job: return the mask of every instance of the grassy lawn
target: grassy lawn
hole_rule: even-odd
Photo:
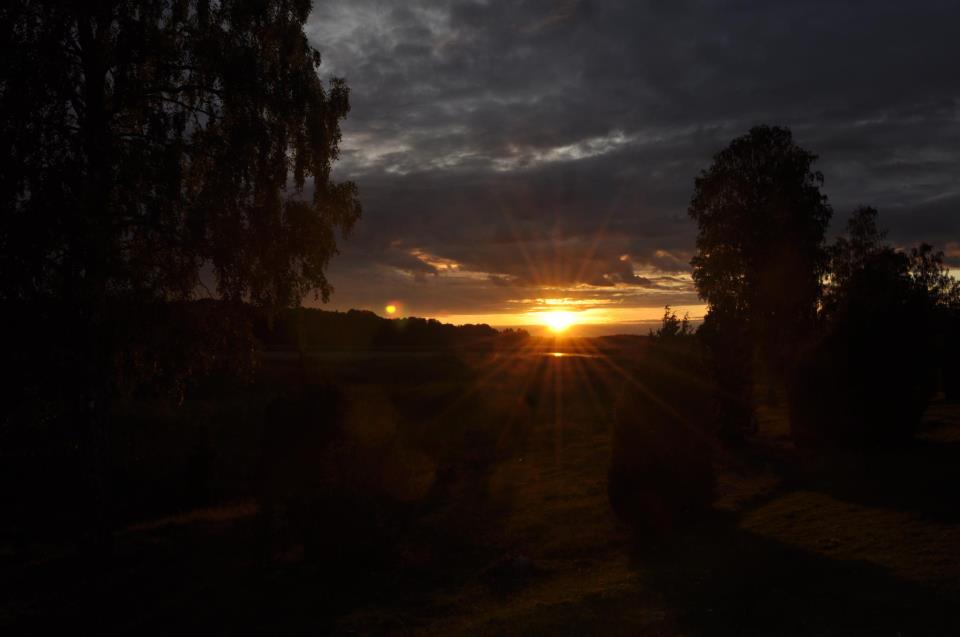
[[[26,559],[5,547],[0,628],[7,634],[92,624],[100,632],[164,634],[184,630],[221,634],[252,632],[275,634],[654,635],[958,635],[960,594],[960,405],[936,403],[929,409],[924,433],[908,449],[865,455],[814,454],[793,449],[784,415],[777,408],[761,407],[758,434],[744,448],[717,454],[718,492],[714,515],[696,527],[677,531],[668,541],[634,537],[612,514],[605,494],[611,435],[610,404],[630,370],[586,359],[516,361],[463,380],[444,368],[445,380],[414,374],[406,383],[390,361],[363,391],[377,391],[394,406],[398,428],[419,412],[426,419],[431,397],[457,389],[457,399],[438,413],[493,400],[527,386],[534,394],[522,444],[512,442],[483,470],[451,480],[438,505],[406,513],[396,524],[401,552],[388,566],[330,565],[338,546],[321,547],[321,559],[306,560],[294,542],[287,551],[265,556],[260,548],[257,500],[248,497],[131,524],[116,533],[115,558],[107,568],[90,569],[73,549],[58,544],[32,545]],[[426,469],[436,471],[438,454],[424,446]]]

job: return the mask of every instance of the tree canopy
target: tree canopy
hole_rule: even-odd
[[[695,190],[687,212],[698,223],[697,251],[692,261],[694,280],[701,298],[707,301],[711,310],[745,324],[754,341],[770,356],[793,342],[812,326],[816,316],[821,280],[827,261],[823,240],[832,211],[821,190],[823,175],[812,169],[817,157],[797,145],[787,128],[759,126],[733,141],[714,157],[712,164],[695,179]]]
[[[108,0],[76,3],[15,0],[0,5],[0,133],[7,145],[0,162],[0,297],[8,315],[30,317],[10,358],[26,386],[44,387],[54,367],[73,381],[61,385],[75,393],[68,403],[133,391],[144,381],[154,391],[182,393],[184,378],[214,368],[245,367],[252,346],[244,314],[231,309],[240,301],[274,308],[296,305],[310,293],[326,301],[332,289],[324,273],[338,240],[351,229],[361,211],[355,184],[330,179],[341,137],[340,124],[349,111],[349,89],[344,80],[319,78],[320,56],[303,31],[312,4],[307,0],[144,0]],[[168,312],[163,304],[199,297],[216,297],[229,303],[192,308],[180,304]],[[179,328],[163,327],[163,317],[184,323]]]
[[[792,385],[791,424],[794,437],[802,444],[868,445],[898,443],[908,439],[919,427],[926,404],[936,391],[941,376],[943,388],[949,392],[953,362],[945,356],[953,341],[952,311],[960,290],[944,264],[944,255],[924,243],[905,252],[885,242],[875,208],[863,207],[856,209],[847,223],[846,232],[829,247],[830,265],[824,287],[821,337],[799,361]]]
[[[307,0],[221,0],[163,0],[68,3],[15,0],[0,7],[0,133],[8,145],[0,171],[2,300],[23,302],[53,297],[85,308],[111,298],[160,299],[187,298],[212,278],[220,297],[276,306],[294,304],[311,291],[325,300],[332,290],[323,272],[336,247],[337,232],[347,232],[361,213],[355,185],[329,179],[341,136],[339,124],[349,111],[349,87],[339,78],[325,85],[318,75],[320,57],[302,30],[312,4]]]

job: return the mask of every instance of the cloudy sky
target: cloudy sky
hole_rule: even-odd
[[[604,331],[644,331],[666,303],[703,314],[688,274],[695,229],[686,212],[695,176],[728,141],[760,123],[789,125],[798,143],[819,155],[837,230],[855,204],[878,206],[892,242],[902,246],[925,240],[945,250],[960,266],[960,3],[954,1],[736,0],[316,0],[307,32],[323,57],[322,74],[346,77],[352,91],[352,110],[346,122],[337,178],[356,180],[365,212],[354,233],[345,241],[328,274],[336,289],[330,309],[364,308],[380,312],[391,301],[405,314],[511,326],[528,322],[531,312],[558,307],[577,312],[582,322],[605,322]]]

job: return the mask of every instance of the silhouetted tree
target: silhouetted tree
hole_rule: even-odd
[[[830,313],[840,301],[839,294],[846,288],[857,273],[865,269],[869,260],[884,248],[885,231],[879,229],[877,223],[878,213],[876,209],[871,207],[859,207],[852,214],[848,221],[845,235],[838,237],[828,249],[828,266],[829,280],[824,290],[824,309],[826,314]]]
[[[697,252],[692,260],[693,276],[700,296],[709,304],[712,338],[706,340],[721,377],[744,373],[741,347],[746,346],[763,360],[769,381],[783,375],[798,345],[807,337],[815,324],[821,277],[826,263],[823,239],[832,211],[820,189],[823,175],[811,168],[817,157],[795,144],[788,128],[758,126],[736,139],[714,157],[713,162],[695,181],[695,190],[688,212],[698,225]],[[721,398],[741,404],[750,404],[749,395],[726,395]],[[742,331],[731,348],[722,342],[729,335]],[[728,422],[725,427],[731,432],[744,423]],[[725,351],[732,349],[736,360],[727,360]],[[749,393],[750,381],[739,383]],[[730,414],[742,410],[725,410]]]
[[[841,237],[830,247],[830,268],[824,298],[824,335],[802,359],[794,380],[791,399],[791,424],[796,441],[807,444],[836,444],[862,446],[898,442],[913,435],[936,384],[936,374],[943,343],[948,334],[948,314],[957,285],[943,266],[943,255],[925,244],[904,253],[883,242],[884,233],[877,228],[877,210],[859,207],[848,222],[846,235]]]
[[[321,56],[308,42],[303,28],[312,4],[307,0],[227,0],[215,3],[198,0],[114,1],[70,3],[13,0],[0,7],[0,135],[6,143],[0,166],[0,301],[37,317],[32,356],[40,357],[45,348],[49,360],[72,371],[74,391],[69,401],[82,410],[85,438],[95,439],[97,415],[122,383],[142,375],[124,372],[124,363],[152,366],[155,361],[123,356],[141,336],[137,329],[125,329],[148,303],[190,298],[209,281],[222,299],[274,306],[297,304],[310,291],[326,300],[331,290],[323,271],[335,249],[336,232],[347,232],[361,213],[354,184],[330,181],[331,164],[338,156],[339,123],[349,111],[348,88],[340,78],[325,86],[317,74]],[[179,344],[168,338],[165,347],[151,350],[164,358]],[[103,444],[88,440],[88,449]]]
[[[669,339],[691,336],[693,332],[689,322],[689,314],[686,312],[682,318],[678,317],[675,311],[671,311],[671,305],[666,305],[664,309],[664,314],[662,318],[661,325],[656,331],[650,330],[650,336],[657,340]]]
[[[960,392],[960,373],[957,362],[960,351],[960,282],[950,275],[943,252],[935,250],[928,244],[924,243],[911,249],[909,256],[909,272],[914,286],[922,301],[921,314],[924,324],[921,328],[926,336],[926,344],[930,357],[930,364],[926,374],[939,374],[943,390],[948,398],[955,399]]]
[[[121,295],[151,298],[185,297],[197,290],[201,265],[209,266],[223,297],[275,305],[291,304],[314,289],[325,299],[331,291],[323,270],[335,248],[335,229],[348,230],[359,213],[354,184],[330,182],[329,172],[338,152],[339,122],[349,111],[347,86],[336,78],[328,91],[318,77],[319,55],[308,43],[302,28],[311,6],[309,1],[151,2],[46,3],[20,0],[3,8],[2,131],[10,146],[3,163],[3,299],[24,299],[47,295],[76,299],[85,307],[104,298]]]

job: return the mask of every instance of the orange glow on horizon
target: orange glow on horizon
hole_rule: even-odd
[[[608,325],[607,333],[633,333],[646,334],[648,329],[658,327],[663,314],[663,306],[659,304],[641,307],[593,307],[585,309],[570,310],[570,305],[554,308],[544,302],[543,307],[526,311],[505,311],[494,313],[461,314],[441,313],[427,316],[444,322],[457,325],[470,324],[487,324],[499,329],[508,328],[519,328],[532,329],[536,332],[539,328],[551,334],[556,334],[548,326],[546,316],[556,311],[568,312],[573,315],[574,322],[566,332],[577,331],[588,335],[597,333],[597,329]],[[702,319],[707,309],[705,305],[700,304],[690,305],[678,304],[672,308],[680,315],[689,311],[691,320],[696,322]]]

